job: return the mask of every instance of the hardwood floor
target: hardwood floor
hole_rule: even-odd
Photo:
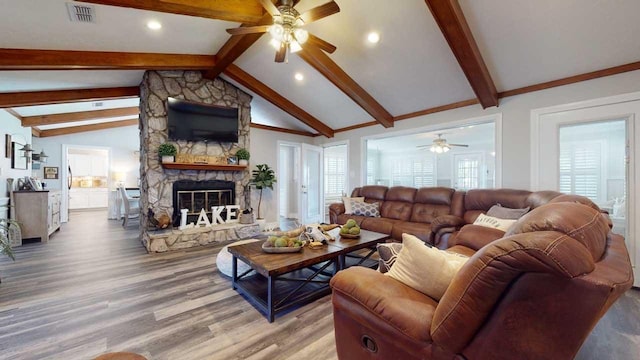
[[[215,264],[215,258],[222,245],[162,254],[148,255],[137,238],[139,230],[133,227],[124,230],[118,221],[107,221],[105,212],[83,212],[71,214],[71,222],[64,224],[61,231],[53,235],[49,243],[28,244],[16,250],[16,262],[0,257],[0,359],[89,359],[108,351],[131,351],[155,359],[336,359],[331,305],[329,296],[279,317],[272,324],[231,288],[229,279],[219,274]],[[640,291],[632,290],[616,303],[590,336],[579,355],[578,359],[635,359],[640,345]]]

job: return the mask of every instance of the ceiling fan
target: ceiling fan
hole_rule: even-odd
[[[315,46],[329,53],[333,53],[336,49],[335,46],[310,34],[302,27],[307,24],[334,14],[340,11],[339,5],[332,1],[311,9],[301,14],[293,7],[299,2],[295,0],[279,0],[279,5],[275,5],[269,0],[258,0],[265,9],[273,18],[273,25],[244,26],[237,28],[227,29],[227,32],[232,35],[243,35],[247,34],[268,32],[272,38],[271,43],[276,49],[275,62],[284,62],[288,53],[294,53],[301,50],[303,44]]]
[[[421,145],[416,148],[425,148],[429,147],[429,151],[436,153],[445,153],[449,151],[451,147],[455,146],[458,147],[467,147],[470,145],[462,144],[453,144],[447,143],[446,139],[442,138],[442,134],[437,134],[437,138],[433,140],[433,144],[429,145]]]

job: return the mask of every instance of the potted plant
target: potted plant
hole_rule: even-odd
[[[246,166],[248,165],[248,161],[250,157],[250,154],[248,150],[244,148],[241,148],[237,150],[236,155],[239,161],[239,165]]]
[[[257,216],[258,220],[262,220],[264,223],[264,220],[261,216],[260,207],[261,209],[261,202],[263,194],[263,191],[265,188],[272,189],[277,180],[276,179],[274,170],[270,168],[267,164],[257,164],[257,170],[253,170],[252,173],[253,178],[251,179],[250,183],[255,186],[256,189],[260,190],[259,200],[257,212]]]
[[[158,152],[161,157],[162,164],[163,163],[173,163],[175,160],[175,156],[177,152],[176,146],[170,143],[164,143],[159,146]]]

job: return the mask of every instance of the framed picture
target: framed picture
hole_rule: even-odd
[[[24,155],[24,151],[20,150],[25,145],[15,142],[11,142],[12,150],[12,169],[18,169],[27,170],[27,159]]]
[[[44,179],[58,179],[59,177],[59,168],[57,167],[44,167]]]
[[[236,165],[238,164],[238,160],[236,156],[232,156],[227,158],[227,164],[232,165]]]

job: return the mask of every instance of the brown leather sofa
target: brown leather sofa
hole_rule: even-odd
[[[439,302],[389,277],[369,268],[353,267],[339,272],[331,281],[337,351],[340,359],[572,359],[594,326],[607,310],[633,283],[632,269],[623,237],[611,233],[607,215],[602,213],[586,198],[563,195],[541,201],[539,206],[524,216],[500,239],[486,243],[470,236],[448,249],[471,257],[457,274]],[[464,216],[470,221],[476,208],[471,206]],[[519,206],[524,203],[509,203],[502,199],[505,206]]]
[[[418,189],[407,187],[366,186],[359,188],[354,188],[351,197],[365,197],[364,202],[380,202],[380,217],[375,218],[346,214],[343,203],[331,204],[329,208],[331,223],[345,224],[348,219],[354,219],[362,229],[374,231],[391,235],[396,241],[401,241],[403,232],[411,233],[426,242],[433,242],[431,223],[439,217],[447,215],[454,215],[459,218],[462,214],[463,208],[463,193],[457,192],[453,189],[441,187],[423,188]]]
[[[535,208],[562,194],[554,191],[544,191],[532,192],[524,190],[506,189],[485,189],[471,190],[466,193],[449,188],[439,187],[427,187],[418,189],[407,187],[364,186],[353,190],[351,197],[364,197],[366,202],[380,202],[380,217],[375,218],[346,214],[342,203],[330,204],[329,210],[331,223],[345,224],[348,219],[354,219],[364,229],[389,234],[395,241],[401,241],[403,233],[410,233],[429,243],[437,245],[442,248],[448,247],[446,241],[450,235],[461,229],[464,225],[473,223],[480,213],[485,213],[494,205],[499,203],[503,206],[511,208]]]

